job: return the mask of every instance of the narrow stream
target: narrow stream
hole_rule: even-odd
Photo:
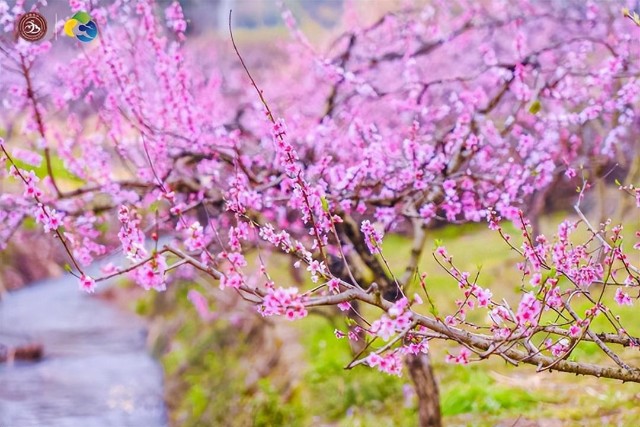
[[[146,329],[143,320],[107,302],[79,291],[76,279],[65,274],[62,278],[39,282],[9,295],[0,302],[0,343],[24,342],[26,337],[44,345],[44,356],[40,361],[30,362],[0,363],[0,427],[167,427],[167,420],[163,397],[163,381],[161,367],[148,354],[145,347]]]

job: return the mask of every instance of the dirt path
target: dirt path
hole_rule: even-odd
[[[44,281],[8,295],[0,304],[0,342],[23,341],[28,337],[44,345],[44,358],[36,362],[16,362],[12,364],[0,364],[0,427],[167,427],[166,412],[163,400],[163,384],[161,367],[148,355],[145,347],[146,329],[142,320],[102,300],[78,291],[76,278],[65,276],[58,279]]]

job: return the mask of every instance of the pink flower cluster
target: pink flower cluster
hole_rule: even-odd
[[[402,372],[402,360],[400,356],[399,352],[395,351],[380,355],[376,353],[371,353],[367,356],[366,361],[369,366],[377,368],[381,372],[393,375],[401,376]]]
[[[257,310],[264,316],[284,316],[289,320],[294,320],[306,317],[308,313],[304,304],[304,297],[298,293],[298,289],[294,287],[284,288],[281,287],[277,288],[269,288],[266,295],[263,297],[263,301]]]
[[[445,361],[448,363],[458,364],[465,365],[469,363],[469,358],[471,355],[471,351],[465,347],[461,347],[459,351],[458,355],[447,354],[445,357]]]
[[[380,253],[382,248],[382,241],[383,237],[382,233],[375,229],[375,228],[368,219],[361,222],[361,230],[364,236],[365,242],[369,250],[373,254]]]
[[[12,167],[10,172],[13,176],[24,180],[25,189],[24,194],[24,198],[31,198],[36,199],[42,197],[43,193],[41,189],[39,189],[37,185],[40,180],[32,170],[28,172],[24,171],[19,172],[16,168]]]
[[[374,321],[371,325],[369,332],[381,338],[385,341],[387,341],[398,332],[403,331],[409,327],[411,323],[411,312],[408,310],[409,302],[407,298],[401,298],[388,310],[388,314],[384,314],[378,319]]]
[[[182,9],[180,3],[176,0],[171,3],[165,10],[165,17],[167,21],[169,28],[175,32],[179,40],[184,41],[185,37],[184,33],[185,33],[187,27],[187,23],[184,17]]]
[[[206,245],[205,241],[204,236],[203,228],[198,221],[194,221],[185,231],[186,231],[185,247],[190,251],[195,252],[200,252],[205,249]]]
[[[84,275],[83,274],[80,278],[80,282],[79,286],[81,290],[87,292],[87,293],[91,293],[95,292],[96,284],[94,279],[88,276]]]
[[[518,325],[525,328],[537,326],[542,308],[542,304],[533,293],[525,293],[520,301],[516,315],[516,320]]]
[[[62,212],[58,212],[54,209],[41,205],[35,208],[35,218],[37,223],[42,224],[46,234],[53,230],[56,230],[63,225],[63,220],[64,216]]]
[[[130,210],[127,206],[121,205],[118,211],[118,218],[121,223],[121,228],[118,234],[124,252],[131,261],[139,261],[145,258],[148,253],[145,247],[145,239],[144,234],[140,228],[141,218],[134,210]]]
[[[624,292],[621,288],[617,288],[615,294],[614,300],[619,304],[617,305],[625,305],[632,306],[633,302],[628,293]]]
[[[567,338],[563,338],[559,340],[553,345],[550,340],[547,340],[547,347],[551,352],[554,357],[560,357],[565,355],[570,348],[570,342]]]
[[[156,252],[154,252],[150,260],[141,265],[140,267],[133,270],[131,274],[135,281],[146,290],[151,290],[162,291],[166,290],[166,276],[167,264],[165,256]]]

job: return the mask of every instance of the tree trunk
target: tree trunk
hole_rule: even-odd
[[[406,362],[410,376],[414,384],[415,391],[418,398],[419,427],[442,427],[440,408],[440,402],[438,388],[428,355],[421,354],[419,355],[408,355]]]

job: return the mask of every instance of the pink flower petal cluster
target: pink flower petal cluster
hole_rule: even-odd
[[[375,229],[375,228],[368,219],[361,222],[361,230],[364,236],[364,240],[369,250],[373,254],[380,253],[382,248],[382,242],[383,236],[381,232]]]
[[[118,218],[121,223],[121,228],[118,234],[124,252],[131,261],[139,261],[145,258],[148,253],[144,246],[145,240],[144,234],[140,228],[141,218],[135,211],[130,209],[127,206],[121,205],[118,211]]]
[[[458,355],[449,354],[445,357],[445,361],[448,363],[465,365],[469,363],[469,358],[471,355],[471,351],[465,347],[461,347],[459,351]]]
[[[280,287],[276,289],[269,289],[263,299],[262,303],[257,310],[264,316],[284,316],[289,320],[294,320],[306,317],[308,313],[304,304],[304,297],[298,293],[298,289],[294,287],[284,288]]]
[[[401,376],[402,372],[402,361],[399,352],[391,352],[381,355],[375,353],[371,353],[367,356],[366,361],[369,366],[377,368],[381,372],[388,373],[386,374]]]
[[[95,292],[96,284],[94,279],[88,276],[84,275],[82,275],[79,280],[79,285],[80,289],[88,293],[92,293]]]
[[[137,284],[144,288],[145,290],[149,290],[153,289],[157,291],[162,291],[166,290],[166,276],[167,264],[165,256],[156,252],[153,254],[152,259],[146,262],[141,266],[133,271],[131,274]]]
[[[617,288],[615,293],[615,297],[614,298],[617,304],[621,306],[625,305],[632,306],[633,302],[629,294],[623,291],[622,288]]]
[[[409,302],[407,298],[401,298],[388,310],[388,314],[384,314],[372,323],[370,329],[370,333],[379,337],[386,341],[387,341],[398,332],[403,331],[409,327],[411,323],[411,313],[408,309]]]
[[[522,327],[535,327],[538,323],[538,319],[542,309],[542,304],[533,293],[525,293],[520,301],[516,315],[517,324]]]

